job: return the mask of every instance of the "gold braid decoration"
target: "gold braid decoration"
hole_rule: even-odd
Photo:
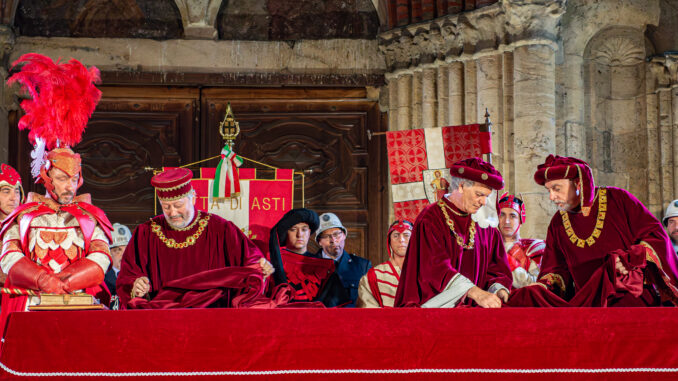
[[[565,231],[572,243],[583,249],[586,245],[591,246],[595,244],[596,240],[600,235],[604,226],[604,222],[607,208],[606,188],[599,188],[598,192],[599,204],[597,219],[594,230],[588,238],[584,240],[578,237],[574,231],[571,224],[568,213],[564,211],[560,211]]]
[[[198,222],[199,226],[196,232],[192,236],[187,237],[185,241],[181,243],[177,243],[174,239],[166,237],[162,231],[160,226],[155,223],[155,221],[151,221],[151,229],[166,246],[170,248],[179,249],[185,248],[191,246],[195,244],[207,225],[210,218],[209,213],[205,217]]]
[[[474,248],[475,240],[476,229],[475,225],[475,221],[471,220],[471,225],[469,229],[469,237],[468,244],[465,244],[463,240],[454,229],[454,224],[452,220],[447,212],[446,208],[447,206],[441,198],[438,202],[438,206],[440,207],[445,218],[448,226],[455,237],[458,245],[464,249],[469,250]]]

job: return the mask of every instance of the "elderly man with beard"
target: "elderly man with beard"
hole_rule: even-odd
[[[184,168],[172,168],[154,176],[151,181],[156,190],[163,213],[138,226],[124,253],[116,286],[121,308],[160,308],[158,307],[139,307],[144,304],[135,299],[144,298],[152,301],[167,283],[211,270],[215,270],[236,266],[246,266],[256,268],[266,277],[273,273],[273,268],[254,244],[233,223],[215,215],[197,210],[194,205],[196,200],[195,192],[191,186],[192,172]],[[204,292],[205,299],[195,298],[191,300],[186,299],[171,305],[177,307],[201,307],[214,306],[227,307],[230,303],[230,295],[210,297]],[[215,285],[214,289],[221,288]]]
[[[674,305],[678,302],[677,261],[669,239],[661,224],[632,194],[620,188],[596,186],[588,163],[575,158],[549,155],[544,164],[540,165],[534,176],[536,182],[546,188],[552,202],[560,209],[550,221],[538,283],[514,291],[508,304],[515,306],[537,306],[618,307]]]
[[[416,219],[407,254],[405,259],[395,300],[395,307],[454,307],[460,304],[475,305],[486,308],[500,308],[502,302],[507,300],[512,280],[501,236],[498,230],[492,227],[482,228],[471,218],[486,202],[492,191],[503,189],[503,180],[500,173],[490,164],[476,157],[456,162],[451,167],[450,193],[437,202],[426,207]]]
[[[389,260],[370,269],[367,273],[361,280],[359,285],[357,307],[366,308],[393,307],[402,267],[405,258],[413,227],[412,222],[405,220],[396,220],[391,225],[387,233],[387,247],[389,254]]]

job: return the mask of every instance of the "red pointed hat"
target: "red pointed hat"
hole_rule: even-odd
[[[579,179],[581,184],[580,197],[581,208],[584,216],[588,216],[595,196],[595,186],[591,169],[587,163],[579,159],[572,157],[564,157],[556,155],[549,155],[544,163],[539,165],[534,177],[536,183],[543,186],[548,181],[563,179]]]
[[[498,190],[502,189],[504,186],[504,182],[500,172],[498,171],[490,164],[477,157],[458,161],[450,167],[450,174],[454,177],[459,177],[481,183],[493,189]]]
[[[189,194],[192,189],[191,181],[193,174],[189,169],[183,168],[171,168],[157,174],[151,179],[151,183],[156,189],[159,201],[170,201],[177,200]]]

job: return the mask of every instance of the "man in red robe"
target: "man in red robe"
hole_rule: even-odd
[[[403,266],[394,306],[399,307],[419,306],[426,307],[452,307],[462,304],[496,308],[501,307],[501,301],[507,299],[512,280],[500,232],[494,227],[480,228],[471,217],[482,207],[493,190],[503,189],[503,180],[500,173],[491,165],[478,158],[457,161],[450,169],[452,180],[450,185],[451,193],[425,208],[417,217]]]
[[[150,181],[156,189],[163,213],[138,226],[124,253],[116,285],[121,308],[150,308],[231,306],[233,289],[241,286],[242,277],[248,274],[239,270],[243,267],[249,267],[258,271],[266,277],[273,273],[273,268],[256,246],[233,223],[218,216],[200,211],[195,208],[195,193],[191,185],[192,172],[184,168],[173,168],[156,175]],[[232,267],[232,271],[214,271]],[[162,292],[161,297],[155,298]]]
[[[508,305],[521,306],[653,306],[664,304],[675,304],[678,300],[678,264],[669,239],[658,220],[633,195],[622,189],[611,187],[596,187],[588,164],[576,158],[549,155],[545,163],[539,166],[534,178],[537,183],[544,186],[559,210],[553,217],[549,226],[539,279],[536,284],[516,290],[512,294]]]
[[[520,226],[525,222],[526,214],[525,204],[522,200],[514,195],[510,195],[506,192],[500,199],[498,203],[499,225],[498,227],[501,232],[510,268],[513,275],[513,288],[520,288],[535,282],[539,273],[541,260],[545,247],[545,242],[538,239],[520,238]]]

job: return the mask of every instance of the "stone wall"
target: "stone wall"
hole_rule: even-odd
[[[656,45],[665,49],[678,41],[678,32],[670,30],[677,10],[664,0],[539,1],[504,0],[489,7],[385,32],[379,36],[388,69],[384,109],[389,109],[389,129],[396,130],[482,122],[485,109],[489,110],[493,124],[493,163],[504,175],[508,191],[522,194],[527,204],[528,220],[523,229],[523,236],[545,237],[546,227],[555,210],[544,189],[533,182],[533,173],[549,153],[579,157],[591,163],[597,185],[628,188],[660,218],[666,204],[678,195],[678,100],[676,55],[657,51],[651,38],[663,37]]]

